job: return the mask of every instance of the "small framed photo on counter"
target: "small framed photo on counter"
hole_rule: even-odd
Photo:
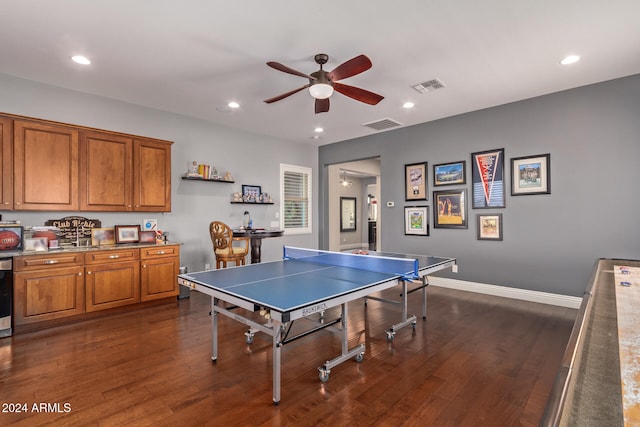
[[[129,243],[136,243],[139,241],[140,225],[115,225],[115,240],[116,244]]]
[[[92,235],[91,236],[91,246],[100,246],[115,245],[115,237],[114,228],[93,228],[91,231]]]
[[[139,236],[139,243],[144,244],[155,244],[156,242],[156,233],[155,231],[151,231],[143,230],[145,231],[140,231]]]
[[[25,251],[48,251],[48,239],[45,237],[37,237],[35,238],[26,238],[24,248]]]

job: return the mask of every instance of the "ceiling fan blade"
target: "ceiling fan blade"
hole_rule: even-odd
[[[328,73],[328,77],[333,81],[341,80],[358,74],[363,72],[371,68],[372,64],[370,60],[366,55],[360,55],[347,61],[340,65],[330,72]]]
[[[316,78],[304,73],[300,72],[277,62],[267,62],[267,65],[277,70],[294,75],[314,80],[316,80]]]
[[[375,105],[381,101],[384,97],[380,95],[360,88],[339,83],[333,81],[333,86],[334,90],[344,95],[361,102],[366,103],[370,105]]]
[[[328,112],[329,110],[330,103],[329,98],[325,98],[327,99],[316,99],[315,102],[315,112],[316,114],[324,112]]]
[[[288,92],[272,98],[263,101],[266,103],[272,103],[283,99],[300,91],[310,86],[310,84],[306,85]]]

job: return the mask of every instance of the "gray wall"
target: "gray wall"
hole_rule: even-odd
[[[259,135],[239,131],[200,120],[55,87],[0,74],[0,112],[16,114],[174,141],[172,152],[172,212],[166,214],[156,213],[80,213],[84,217],[100,219],[105,227],[120,224],[141,224],[144,218],[158,218],[159,228],[169,232],[170,240],[183,242],[181,262],[192,271],[203,269],[205,264],[213,261],[208,225],[212,220],[222,220],[235,227],[242,225],[244,210],[249,211],[256,227],[269,227],[272,221],[281,221],[276,216],[279,209],[279,164],[284,163],[314,168],[313,194],[317,196],[317,149],[312,145],[283,142]],[[306,247],[317,247],[318,215],[314,212],[313,234],[301,235],[286,235],[280,238],[265,239],[263,245],[263,261],[279,259],[282,254],[281,246],[285,244]],[[184,181],[179,178],[187,171],[188,164],[193,160],[213,164],[221,171],[230,171],[235,179],[235,184]],[[259,185],[274,197],[275,205],[230,205],[231,193],[241,191],[241,184]],[[44,221],[79,214],[75,212],[20,212],[2,211],[3,219],[20,219],[24,225],[43,225]],[[318,206],[317,199],[312,202],[314,207]],[[242,114],[241,110],[228,114]]]
[[[457,257],[461,273],[446,275],[454,279],[581,297],[596,259],[600,257],[640,259],[640,237],[637,226],[640,198],[637,187],[640,162],[640,74],[629,77],[601,83],[423,124],[320,147],[319,152],[321,218],[325,217],[322,210],[328,196],[326,189],[326,165],[376,156],[381,156],[381,237],[383,250],[431,254]],[[470,152],[505,148],[506,209],[468,209],[469,229],[432,229],[429,237],[407,236],[403,235],[403,206],[419,204],[404,201],[404,164],[429,161],[429,200],[423,204],[429,205],[432,223],[433,164],[467,160],[467,190],[471,197]],[[551,194],[511,197],[510,192],[510,157],[551,153]],[[476,240],[476,214],[502,212],[504,224],[504,238],[502,242]],[[325,221],[320,228],[320,247],[326,247],[328,226]],[[387,201],[395,201],[395,208],[386,207]]]

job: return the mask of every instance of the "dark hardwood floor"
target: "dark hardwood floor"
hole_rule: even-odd
[[[271,338],[258,334],[250,347],[245,342],[245,326],[220,315],[220,353],[217,363],[211,363],[210,298],[192,291],[191,298],[167,305],[0,339],[0,425],[33,426],[41,425],[66,426],[286,426],[538,426],[577,311],[574,310],[440,288],[429,287],[428,320],[419,319],[415,332],[410,327],[400,330],[391,344],[386,340],[385,329],[400,319],[399,307],[372,301],[365,307],[362,301],[350,304],[351,345],[367,340],[364,362],[348,361],[332,370],[328,383],[319,382],[317,367],[341,352],[338,336],[326,330],[288,344],[283,348],[282,400],[279,406],[272,405]],[[414,294],[410,301],[411,313],[420,313],[420,297]],[[27,404],[27,413],[6,413],[16,409],[15,404]],[[49,412],[35,412],[33,404]],[[396,298],[397,290],[386,292]]]

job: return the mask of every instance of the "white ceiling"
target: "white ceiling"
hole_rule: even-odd
[[[199,0],[0,0],[0,72],[15,76],[181,114],[281,139],[319,145],[376,133],[362,124],[390,117],[406,126],[597,82],[640,73],[640,0],[320,0],[245,0],[237,1]],[[341,82],[381,94],[386,98],[374,107],[334,93],[329,113],[314,114],[314,101],[305,90],[271,105],[262,101],[306,84],[306,79],[270,69],[265,63],[272,60],[308,74],[318,69],[312,57],[319,52],[330,55],[327,71],[360,54],[367,54],[374,68]],[[410,86],[435,78],[442,80],[447,88],[419,95]],[[569,67],[558,63],[567,54],[579,54],[583,60]],[[69,61],[74,54],[84,54],[94,62],[83,67]],[[225,105],[233,99],[242,105],[231,113]],[[317,125],[326,129],[318,139],[312,139]],[[414,101],[415,109],[402,109],[404,101]]]

